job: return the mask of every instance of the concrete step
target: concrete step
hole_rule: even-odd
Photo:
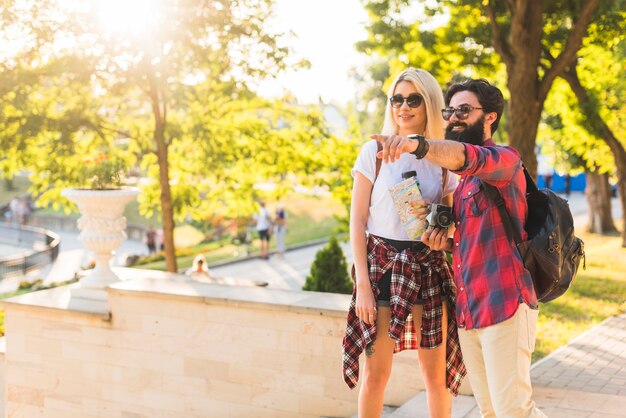
[[[381,418],[391,418],[393,413],[397,408],[392,406],[385,405],[384,404],[382,413]],[[350,418],[358,418],[358,413],[356,414],[355,414]]]
[[[429,418],[426,392],[422,391],[390,414],[387,418]],[[452,412],[452,418],[480,418],[480,414],[476,405],[474,398],[475,397],[459,395],[453,399]]]

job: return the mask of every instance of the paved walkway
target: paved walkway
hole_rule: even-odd
[[[532,371],[533,382],[538,386],[552,388],[562,388],[587,392],[623,396],[626,401],[626,313],[616,317],[610,318],[579,336],[535,364]],[[626,402],[623,413],[626,417]]]
[[[542,411],[551,418],[609,418],[626,417],[626,313],[616,317],[609,318],[576,338],[533,365],[531,372],[535,400]],[[456,400],[457,417],[478,418],[480,414],[473,398]],[[389,417],[397,418],[395,414]],[[473,407],[467,410],[468,405]]]

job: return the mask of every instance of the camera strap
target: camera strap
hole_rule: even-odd
[[[442,167],[442,195],[440,201],[440,203],[444,203],[443,200],[445,196],[445,189],[447,181],[448,171],[448,169]]]

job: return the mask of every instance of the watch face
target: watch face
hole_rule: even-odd
[[[419,139],[424,139],[424,136],[419,134],[410,134],[412,135],[408,135],[407,138],[412,139],[421,140]]]

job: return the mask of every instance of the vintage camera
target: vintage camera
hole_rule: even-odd
[[[429,228],[447,228],[453,223],[452,209],[450,206],[439,204],[435,204],[433,203],[429,205],[429,213],[425,219]]]

